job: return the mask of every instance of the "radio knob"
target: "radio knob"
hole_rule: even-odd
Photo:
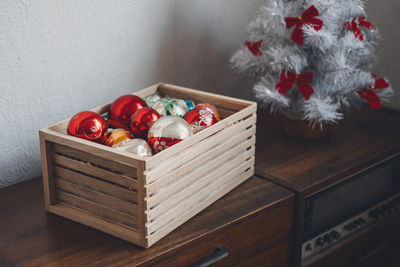
[[[308,243],[305,248],[306,251],[311,251],[312,249],[312,247],[310,243]]]
[[[343,229],[349,231],[351,231],[351,229],[348,223],[347,225],[345,225]]]
[[[355,221],[354,221],[350,223],[350,229],[353,229],[357,227],[357,225]]]
[[[359,221],[362,225],[366,223],[366,220],[364,218],[360,218]]]
[[[324,245],[324,241],[322,237],[319,237],[316,241],[316,245],[322,247]]]
[[[337,240],[338,239],[342,236],[341,235],[338,231],[334,230],[331,232],[331,236],[335,239]]]
[[[328,234],[325,234],[324,237],[324,241],[329,244],[333,242],[334,239],[333,239],[332,235]]]

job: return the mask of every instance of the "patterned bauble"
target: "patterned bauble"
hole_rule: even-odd
[[[163,98],[154,104],[153,108],[158,111],[160,115],[165,116],[178,116],[183,117],[186,113],[188,111],[194,108],[194,102],[190,100],[186,100],[178,99],[171,97],[167,97]]]
[[[158,153],[172,146],[186,138],[192,135],[191,129],[188,123],[183,119],[179,117],[175,116],[164,116],[157,120],[152,126],[149,131],[148,136],[148,142],[152,149],[154,153]]]
[[[218,110],[214,105],[206,103],[200,103],[195,106],[194,109],[205,109],[210,112],[214,116],[217,121],[220,121],[220,116]]]
[[[155,110],[154,109],[149,107],[148,107],[143,108],[138,110],[132,115],[130,125],[131,132],[136,136],[134,137],[138,137],[146,139],[150,128],[153,124],[155,122],[160,118],[160,114]]]
[[[137,96],[133,95],[124,95],[115,100],[111,105],[110,109],[111,117],[112,119],[117,121],[125,125],[129,125],[131,117],[136,111],[142,108],[147,106],[146,102],[141,98]]]
[[[205,109],[194,109],[188,112],[187,112],[184,118],[187,121],[191,128],[194,134],[218,122],[216,118],[214,117],[212,113]]]
[[[108,146],[115,146],[124,141],[129,139],[133,139],[133,137],[129,131],[119,128],[121,129],[117,129],[109,130],[108,135],[107,133],[107,138],[105,138],[104,144]]]
[[[90,111],[84,111],[78,113],[72,117],[68,124],[67,130],[68,134],[87,140],[97,142],[102,142],[103,138],[107,135],[107,125],[103,117],[94,112]]]
[[[120,150],[138,155],[139,156],[146,157],[150,157],[153,155],[152,150],[146,141],[142,139],[134,138],[136,139],[132,139],[126,140],[122,142],[116,146],[115,147]]]

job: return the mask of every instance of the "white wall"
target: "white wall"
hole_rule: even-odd
[[[252,80],[233,73],[229,67],[230,56],[243,44],[247,36],[245,30],[249,21],[254,17],[257,8],[263,0],[246,1],[242,0],[95,0],[0,0],[0,139],[0,187],[40,175],[40,158],[37,130],[71,116],[79,111],[92,108],[109,101],[118,96],[160,81],[167,81],[207,91],[211,91],[233,96],[251,99]],[[377,73],[387,73],[395,90],[400,87],[400,75],[398,75],[400,60],[399,36],[397,27],[400,23],[400,3],[396,0],[370,0],[368,5],[369,19],[380,28],[385,39],[380,43],[379,54],[381,62],[377,69]],[[399,95],[392,105],[400,109]]]
[[[149,85],[157,81],[172,81],[174,77],[174,38],[174,0],[95,0],[0,0],[0,139],[0,187],[41,175],[38,136],[39,129],[71,116],[79,111],[92,108],[110,101],[118,96]]]

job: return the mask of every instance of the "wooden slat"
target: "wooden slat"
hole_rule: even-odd
[[[132,93],[134,95],[136,95],[140,97],[145,98],[145,97],[156,93],[160,84],[161,83],[157,83],[157,84],[150,86],[146,88]]]
[[[220,95],[212,93],[196,90],[178,86],[165,83],[160,83],[158,89],[161,93],[173,96],[177,98],[192,99],[198,102],[208,103],[214,105],[236,110],[238,111],[254,104],[254,102],[239,99]]]
[[[212,160],[219,154],[222,154],[221,149],[227,151],[233,155],[239,152],[247,147],[249,147],[255,144],[255,136],[252,136],[255,132],[255,127],[249,129],[244,132],[234,136],[235,137],[231,138],[197,157],[196,159],[182,165],[182,166],[166,175],[161,179],[159,179],[152,183],[147,186],[147,191],[149,195],[153,195],[163,187],[171,183],[176,180],[180,177],[189,172],[193,171],[197,168],[202,165],[207,161]],[[251,136],[251,138],[247,139],[248,136]]]
[[[256,113],[256,103],[254,105],[240,111],[225,119],[221,121],[182,141],[164,151],[146,159],[146,164],[147,168],[152,168],[162,162],[169,159],[174,156],[178,153],[183,151],[189,147],[203,140],[235,123],[252,114],[254,114],[250,119],[256,118],[255,111]],[[256,123],[254,120],[254,124]]]
[[[158,205],[146,213],[149,221],[151,221],[162,215],[201,188],[206,187],[218,177],[222,176],[229,170],[241,164],[254,155],[255,147],[253,147],[249,150],[242,151],[235,159],[230,159],[234,154],[224,156],[217,160],[218,162],[210,172],[206,173],[202,171],[198,173],[194,173],[183,179],[175,185],[173,185],[167,189],[161,191],[160,193],[149,199],[149,207],[153,203]]]
[[[124,164],[132,167],[136,167],[138,162],[146,160],[146,158],[138,156],[132,153],[130,153],[100,144],[65,134],[59,133],[48,129],[40,130],[45,136],[46,139],[52,142],[69,147],[76,150],[83,151],[88,154],[109,160],[112,163],[116,162]]]
[[[245,129],[255,124],[256,120],[256,116],[253,116],[240,123],[233,125],[228,128],[221,131],[211,137],[209,137],[197,143],[191,147],[186,149],[180,153],[174,155],[170,155],[170,158],[166,159],[162,161],[154,168],[149,171],[146,175],[146,180],[147,184],[155,181],[158,179],[162,179],[165,174],[186,164],[193,160],[203,153],[204,153],[216,146],[218,143],[222,142],[227,139],[231,136],[241,131],[245,131]],[[164,152],[168,152],[169,149],[174,148],[172,147],[167,150],[159,154],[160,155]]]
[[[246,150],[248,143],[245,148],[236,147],[238,148],[232,150],[228,150],[219,154],[215,159],[212,159],[204,164],[186,174],[181,177],[177,177],[175,181],[167,186],[164,187],[155,194],[148,198],[148,207],[151,208],[153,207],[163,200],[172,196],[176,192],[183,189],[190,184],[195,181],[199,179],[204,175],[211,171],[215,172],[217,169],[224,168],[224,164],[229,164],[233,159],[240,162],[239,155],[242,161],[244,161],[248,155],[254,155],[254,149]],[[245,155],[241,155],[244,153]]]
[[[148,243],[146,237],[147,228],[146,227],[147,220],[145,212],[146,212],[146,203],[145,196],[146,198],[144,184],[145,183],[144,172],[145,167],[144,163],[143,163],[138,166],[138,207],[139,213],[138,220],[140,236],[140,242],[139,244],[144,247],[148,247]]]
[[[135,229],[124,225],[109,222],[105,220],[92,215],[92,214],[79,209],[64,203],[60,203],[55,205],[50,206],[49,211],[50,212],[85,225],[89,226],[127,241],[138,244],[139,239],[139,235]]]
[[[108,158],[102,157],[88,153],[85,151],[78,150],[73,148],[58,144],[54,144],[54,152],[65,155],[88,162],[101,166],[108,169],[122,173],[126,176],[132,178],[136,178],[137,174],[137,168],[124,164],[118,162],[114,162]]]
[[[55,175],[67,180],[71,181],[80,185],[87,186],[94,190],[97,190],[101,192],[117,198],[135,203],[137,203],[137,193],[129,190],[123,187],[113,184],[94,178],[57,166],[55,166]]]
[[[61,178],[56,178],[55,183],[57,189],[62,189],[62,190],[75,195],[92,201],[97,203],[123,212],[135,217],[138,217],[138,208],[137,204],[125,201],[91,189],[77,185],[65,180],[59,179]]]
[[[106,207],[96,203],[79,197],[60,190],[56,190],[56,197],[58,201],[61,201],[73,206],[94,214],[112,222],[116,222],[138,229],[138,221],[137,217],[134,217],[122,212],[117,211],[113,209]]]
[[[131,178],[124,175],[115,173],[92,165],[92,164],[68,158],[58,154],[54,154],[54,163],[72,169],[77,170],[86,174],[97,177],[110,182],[118,184],[125,187],[130,188],[137,190],[137,180]]]
[[[239,165],[235,164],[227,164],[225,169],[221,169],[225,172],[217,174],[213,177],[214,182],[203,187],[193,188],[192,194],[186,199],[173,207],[152,222],[148,224],[148,230],[150,234],[152,234],[161,228],[175,220],[180,216],[187,212],[188,209],[202,201],[216,190],[222,185],[229,182],[234,177],[243,173],[246,169],[254,167],[254,156],[251,159]],[[228,169],[230,171],[225,171]]]
[[[48,211],[49,206],[55,204],[54,181],[54,173],[52,159],[52,154],[53,144],[47,141],[42,133],[39,133],[40,139],[41,160],[42,168],[43,185],[44,193],[44,197],[45,207]]]
[[[236,179],[232,179],[231,183],[227,183],[222,186],[219,190],[210,195],[195,206],[191,208],[185,213],[166,225],[162,228],[161,228],[156,232],[148,236],[149,247],[150,246],[187,221],[216,201],[233,189],[251,177],[254,173],[254,167],[251,167],[249,170],[241,175]]]

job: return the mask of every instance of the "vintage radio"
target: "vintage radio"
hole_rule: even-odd
[[[309,196],[305,198],[304,228],[303,232],[302,255],[303,260],[313,256],[323,250],[327,249],[344,239],[387,216],[400,211],[400,154],[396,154],[386,159],[377,163],[326,189]]]
[[[372,110],[367,108],[349,115],[336,126],[332,128],[330,134],[324,138],[311,140],[290,138],[282,133],[280,118],[263,113],[258,116],[258,136],[256,156],[256,174],[291,190],[296,193],[297,205],[295,220],[296,228],[293,240],[293,266],[357,266],[359,258],[367,261],[373,257],[387,260],[388,254],[397,257],[396,244],[400,243],[400,235],[395,234],[400,222],[400,112],[386,109]],[[380,241],[388,245],[380,249]]]

